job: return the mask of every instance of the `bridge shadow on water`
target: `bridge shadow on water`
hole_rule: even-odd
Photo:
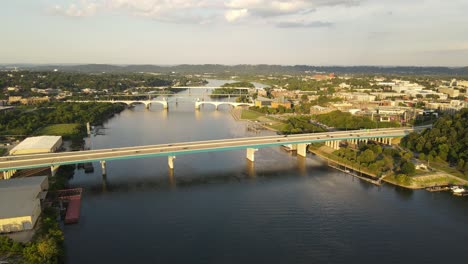
[[[101,177],[101,182],[96,181],[78,184],[82,187],[85,187],[87,195],[99,195],[106,192],[117,192],[149,191],[154,190],[169,191],[182,188],[189,188],[197,186],[210,185],[239,184],[256,184],[264,182],[297,178],[309,178],[318,177],[325,178],[329,169],[325,164],[319,164],[310,166],[306,166],[306,159],[300,157],[296,167],[281,169],[268,169],[256,170],[254,166],[251,162],[247,162],[243,171],[215,173],[203,173],[187,175],[177,175],[177,171],[169,170],[165,177],[160,173],[154,174],[154,178],[146,177],[137,181],[131,180],[127,178],[127,181],[117,180],[113,180],[111,175],[98,176],[97,174],[91,175],[87,175],[84,177]]]

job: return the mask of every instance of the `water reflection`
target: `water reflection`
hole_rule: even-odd
[[[251,160],[246,159],[246,172],[248,177],[251,178],[255,178],[256,176],[254,162],[250,161]]]

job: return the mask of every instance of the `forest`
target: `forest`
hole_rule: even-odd
[[[413,132],[401,140],[401,146],[405,147],[420,154],[419,155],[419,159],[431,162],[446,162],[455,167],[466,176],[468,176],[468,109],[464,108],[458,113],[451,115],[443,115],[434,123],[432,128],[424,130],[422,133]]]
[[[37,108],[32,108],[20,107],[11,111],[6,112],[0,115],[0,135],[31,135],[37,130],[45,126],[53,124],[61,124],[78,123],[82,125],[88,122],[93,125],[99,124],[103,122],[111,116],[122,111],[125,107],[119,104],[91,103],[59,103],[57,102],[44,104]]]
[[[181,86],[200,84],[205,84],[206,82],[199,78],[187,77],[179,75],[159,75],[143,73],[103,73],[93,74],[62,72],[31,72],[27,71],[19,72],[0,72],[0,88],[11,87],[16,86],[28,91],[32,88],[46,89],[47,88],[60,89],[64,91],[77,92],[85,88],[100,90],[106,89],[110,92],[121,92],[127,89],[137,87],[155,87],[176,85]]]

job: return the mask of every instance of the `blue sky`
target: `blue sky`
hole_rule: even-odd
[[[2,36],[0,43],[0,63],[102,63],[125,64],[201,64],[208,63],[231,64],[261,64],[356,65],[415,65],[468,66],[468,0],[462,0],[142,0],[17,0],[1,2],[0,7],[0,32]]]

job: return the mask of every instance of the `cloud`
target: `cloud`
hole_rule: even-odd
[[[130,12],[132,15],[137,16],[147,17],[158,21],[172,23],[188,23],[205,24],[214,19],[218,14],[221,6],[218,1],[212,0],[106,0],[105,5],[107,9],[113,11]]]
[[[84,0],[81,0],[78,5],[73,3],[71,4],[67,7],[60,5],[56,5],[52,7],[49,9],[49,13],[54,14],[52,15],[57,15],[69,17],[85,17],[94,15],[97,11],[99,5],[96,2]]]
[[[146,17],[160,22],[171,23],[203,24],[217,22],[240,23],[257,23],[272,25],[280,27],[326,27],[332,24],[328,22],[318,22],[324,18],[312,18],[312,16],[318,9],[337,6],[355,6],[364,0],[106,0],[74,0],[75,2],[67,6],[59,4],[50,8],[51,14],[72,17],[83,17],[95,15],[98,12],[106,12],[119,13],[142,17]]]
[[[238,20],[248,15],[248,10],[246,9],[232,9],[234,10],[229,10],[225,12],[225,19],[229,22],[233,22]]]
[[[357,5],[362,0],[231,0],[225,4],[228,9],[246,9],[253,15],[261,17],[270,17],[292,15],[305,14],[314,11],[318,8],[326,6],[347,5],[345,6]]]
[[[281,28],[311,28],[328,27],[332,27],[333,25],[334,24],[329,22],[315,21],[306,22],[304,21],[281,21],[283,22],[279,22],[275,25]]]

